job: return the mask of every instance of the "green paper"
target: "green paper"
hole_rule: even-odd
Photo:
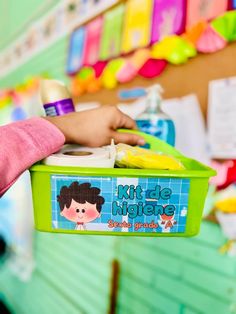
[[[83,67],[79,73],[78,72],[78,77],[83,80],[85,80],[89,78],[94,76],[94,72],[93,68],[89,67],[84,67],[84,69]]]
[[[124,64],[124,59],[120,58],[116,59],[115,59],[109,62],[104,70],[102,75],[102,79],[104,87],[111,89],[115,88],[117,84],[116,74]]]
[[[100,60],[106,60],[119,55],[121,47],[122,29],[124,13],[125,6],[122,4],[104,14],[104,22],[103,29],[101,37],[100,50]]]
[[[232,11],[228,12],[222,16],[217,18],[213,21],[211,23],[212,26],[215,31],[216,31],[224,38],[228,41],[232,41],[236,40],[236,11]]]

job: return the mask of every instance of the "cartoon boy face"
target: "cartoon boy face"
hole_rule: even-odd
[[[79,182],[75,181],[69,187],[63,186],[60,191],[60,195],[58,195],[58,200],[60,207],[61,211],[61,215],[68,220],[74,222],[78,224],[84,224],[92,221],[96,219],[101,216],[101,212],[102,206],[105,201],[103,197],[99,195],[100,193],[100,189],[95,187],[91,187],[90,183],[79,184]]]
[[[72,199],[72,201],[70,206],[68,209],[65,205],[64,208],[61,212],[61,215],[65,217],[67,219],[74,222],[78,223],[87,223],[92,221],[101,216],[102,215],[98,212],[96,204],[92,204],[88,202],[83,203],[79,203]]]

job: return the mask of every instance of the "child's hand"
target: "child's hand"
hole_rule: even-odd
[[[96,147],[110,144],[113,138],[116,144],[120,142],[132,145],[144,145],[145,143],[144,139],[137,135],[133,134],[117,132],[117,129],[122,128],[131,129],[135,129],[136,125],[134,121],[115,107],[111,106],[105,106],[100,108],[76,113],[70,113],[64,116],[50,117],[45,118],[56,126],[64,135],[67,143],[75,143],[87,146]]]

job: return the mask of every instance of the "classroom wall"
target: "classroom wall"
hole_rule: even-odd
[[[88,314],[104,314],[109,312],[112,260],[117,259],[120,265],[119,287],[117,314],[213,314],[225,314],[236,313],[236,258],[220,254],[217,249],[225,241],[218,226],[204,221],[199,236],[192,239],[154,238],[87,236],[56,234],[51,234],[36,232],[34,244],[36,263],[36,267],[30,282],[22,283],[4,267],[0,267],[0,293],[3,293],[16,314],[49,314],[53,313]],[[68,39],[64,38],[0,81],[0,86],[11,86],[22,81],[25,76],[42,73],[47,69],[54,78],[63,79],[67,43]],[[14,1],[15,5],[12,10],[18,11],[22,21],[34,12],[34,5],[39,6],[43,1],[28,1],[28,4],[33,3],[30,10],[21,10],[21,1]],[[7,1],[0,1],[1,5]]]
[[[118,92],[120,88],[127,89],[137,86],[145,87],[150,85],[150,81],[153,84],[161,84],[164,90],[163,96],[166,99],[178,97],[182,97],[188,94],[195,93],[197,96],[203,113],[206,118],[207,113],[208,95],[208,85],[209,81],[218,79],[224,77],[228,77],[235,76],[236,72],[236,65],[235,61],[236,49],[236,44],[234,43],[229,45],[224,49],[212,54],[200,54],[186,63],[179,66],[168,64],[162,75],[151,80],[151,81],[140,76],[136,76],[133,80],[127,83],[117,86],[117,88],[110,90],[105,89],[93,94],[85,94],[79,97],[78,101],[84,102],[91,101],[96,101],[98,98],[102,104],[115,104],[119,101]]]
[[[199,236],[191,239],[145,238],[104,237],[51,234],[36,232],[35,237],[35,245],[36,268],[30,282],[22,283],[17,279],[5,268],[0,268],[0,290],[9,301],[16,314],[49,314],[53,313],[88,314],[102,314],[109,313],[109,304],[112,263],[113,258],[120,262],[120,274],[117,313],[122,314],[225,314],[236,313],[236,259],[218,253],[218,247],[225,242],[217,225],[204,222]]]

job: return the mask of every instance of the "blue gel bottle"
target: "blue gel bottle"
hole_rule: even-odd
[[[175,128],[173,120],[167,115],[162,111],[161,106],[162,97],[161,96],[163,90],[160,85],[153,85],[147,89],[147,107],[146,111],[139,116],[136,120],[137,125],[140,131],[141,131],[154,136],[160,139],[173,146],[175,145]],[[149,148],[147,144],[142,147]]]

